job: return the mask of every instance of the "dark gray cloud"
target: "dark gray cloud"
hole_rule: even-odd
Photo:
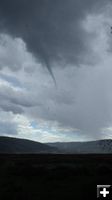
[[[18,113],[20,114],[24,112],[24,108],[32,107],[36,106],[40,106],[42,104],[40,104],[31,97],[28,92],[23,91],[19,90],[15,90],[15,89],[10,87],[10,85],[6,86],[2,86],[0,89],[0,106],[2,109],[3,110],[9,112],[7,111],[11,111],[15,114],[19,114]]]
[[[19,106],[9,102],[10,101],[3,100],[5,101],[1,101],[0,103],[0,107],[3,111],[15,113],[13,114],[22,114],[23,112],[23,108],[22,110],[21,106]]]
[[[18,126],[17,130],[20,135],[25,137],[38,125],[37,135],[45,126],[45,141],[47,133],[49,138],[55,134],[58,136],[58,132],[67,132],[68,137],[70,137],[68,131],[83,137],[90,138],[103,138],[102,132],[112,126],[112,94],[111,92],[112,80],[111,76],[112,72],[112,55],[108,50],[110,45],[111,35],[108,29],[111,23],[112,4],[107,5],[109,1],[106,1],[104,7],[104,0],[99,0],[95,1],[91,0],[45,0],[35,0],[30,1],[20,0],[0,1],[0,88],[0,107],[1,109],[0,118],[9,122],[17,122]],[[59,86],[55,88],[47,70],[43,70],[39,62],[46,66],[53,77],[52,70]],[[51,136],[48,134],[51,126]],[[34,130],[34,137],[36,137],[36,130]],[[0,124],[3,130],[5,126]],[[31,125],[34,120],[34,127]],[[8,126],[6,125],[6,133]],[[64,68],[64,62],[66,67]],[[80,65],[82,67],[76,67]]]
[[[1,31],[7,32],[15,37],[21,37],[26,43],[28,48],[42,64],[47,66],[48,69],[52,76],[53,76],[51,67],[52,68],[55,62],[74,63],[80,64],[82,62],[83,56],[82,57],[84,51],[87,51],[87,45],[85,41],[84,34],[81,28],[80,24],[80,20],[84,18],[85,15],[89,12],[95,11],[96,12],[100,12],[100,10],[105,1],[101,0],[97,1],[89,0],[45,0],[9,0],[11,1],[4,0],[0,0],[0,27]]]

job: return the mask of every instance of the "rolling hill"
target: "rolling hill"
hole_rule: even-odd
[[[35,153],[43,154],[47,153],[62,154],[100,154],[112,153],[112,140],[101,140],[86,142],[65,142],[47,143],[42,143],[29,140],[25,139],[21,139],[9,137],[0,136],[0,153],[19,154],[37,154]]]
[[[51,147],[46,144],[41,144],[43,143],[36,142],[29,140],[23,139],[19,139],[15,138],[7,137],[0,136],[0,153],[10,153],[8,154],[13,153],[53,153],[57,150],[56,149],[55,147]]]

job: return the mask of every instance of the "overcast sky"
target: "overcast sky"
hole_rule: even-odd
[[[111,32],[112,20],[112,4],[110,0],[22,0],[0,0],[0,135],[4,135],[16,137],[26,138],[42,142],[69,141],[77,141],[92,140],[108,138],[112,138],[112,36]]]

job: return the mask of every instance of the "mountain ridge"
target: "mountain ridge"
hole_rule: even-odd
[[[28,139],[14,138],[15,137],[0,136],[0,153],[5,153],[18,154],[16,153],[25,154],[42,154],[46,153],[63,154],[100,154],[107,153],[111,154],[112,152],[112,140],[110,139],[106,139],[93,141],[75,142],[62,142],[46,143],[42,143],[34,141]]]
[[[45,143],[48,144],[50,146],[58,148],[58,150],[59,150],[66,153],[80,153],[78,154],[83,153],[81,154],[86,153],[112,153],[112,140],[110,139],[104,139],[100,140],[91,141],[77,142],[63,142],[49,143]]]
[[[31,140],[18,138],[4,136],[0,136],[0,153],[22,153],[20,154],[25,153],[53,153],[57,150],[56,149],[55,147],[48,146],[47,144],[39,143],[41,142],[36,142]]]

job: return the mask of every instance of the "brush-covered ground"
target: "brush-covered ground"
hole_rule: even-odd
[[[0,157],[0,200],[10,199],[13,200],[23,200],[21,199],[28,200],[56,200],[65,199],[69,200],[96,199],[96,185],[112,184],[112,155],[57,155],[49,154],[41,155],[43,154],[27,155],[18,155],[20,154],[15,155],[1,154]]]

